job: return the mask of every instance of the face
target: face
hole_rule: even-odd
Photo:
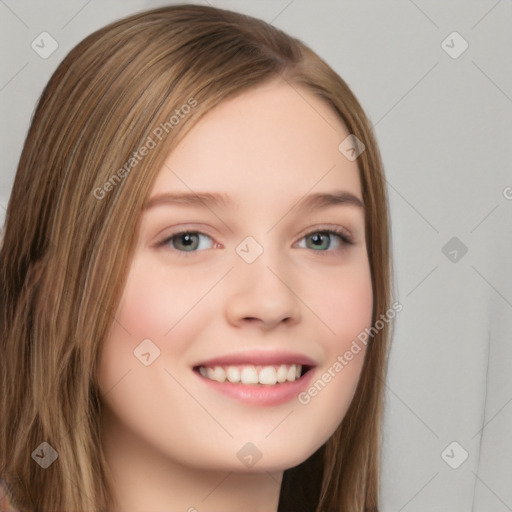
[[[372,288],[365,236],[365,217],[357,163],[346,158],[337,147],[350,134],[329,106],[307,90],[275,80],[224,102],[201,119],[168,157],[155,182],[142,216],[138,244],[113,327],[100,352],[99,378],[108,420],[107,426],[176,463],[197,468],[236,471],[284,470],[302,462],[329,438],[343,418],[355,391],[365,354],[364,344],[354,349],[354,339],[371,324]]]

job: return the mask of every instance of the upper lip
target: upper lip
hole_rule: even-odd
[[[246,351],[239,353],[227,354],[197,362],[193,367],[208,366],[206,367],[239,365],[260,365],[265,366],[287,364],[300,364],[304,366],[316,366],[315,361],[303,354],[285,351],[260,351]]]

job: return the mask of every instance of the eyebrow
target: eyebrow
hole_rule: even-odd
[[[222,207],[226,208],[234,206],[234,202],[227,194],[221,193],[198,192],[184,193],[165,193],[156,195],[147,201],[143,209],[147,210],[157,206],[168,205],[179,205],[192,207],[197,206],[205,206],[209,208],[216,207]],[[297,201],[292,209],[298,207],[308,211],[310,210],[319,209],[340,205],[349,206],[354,206],[364,210],[365,208],[363,201],[355,195],[347,191],[337,191],[330,193],[315,193],[307,195],[305,198]]]

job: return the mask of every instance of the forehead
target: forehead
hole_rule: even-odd
[[[325,101],[306,89],[279,79],[254,88],[225,101],[210,111],[196,124],[167,158],[155,182],[153,193],[204,191],[221,192],[233,197],[238,203],[258,205],[263,201],[281,201],[288,196],[296,196],[333,189],[344,190],[361,197],[359,173],[356,161],[350,161],[339,151],[338,146],[349,134],[341,119]]]

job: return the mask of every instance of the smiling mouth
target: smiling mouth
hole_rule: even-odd
[[[238,365],[216,366],[198,366],[194,367],[194,371],[200,373],[204,378],[221,383],[228,382],[234,384],[257,385],[271,385],[282,384],[288,382],[294,382],[304,376],[312,367],[300,364],[280,364],[278,365]]]

